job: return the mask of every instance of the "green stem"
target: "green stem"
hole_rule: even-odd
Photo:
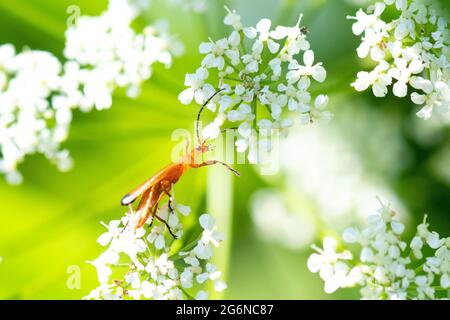
[[[241,30],[239,33],[240,38],[239,49],[240,55],[242,56],[246,54],[245,49],[243,45],[243,43],[245,39],[244,32]]]
[[[224,76],[224,79],[232,81],[240,82],[244,82],[240,79],[231,77],[226,76],[225,78]]]
[[[212,166],[208,168],[207,181],[207,212],[212,215],[215,219],[220,232],[225,235],[225,239],[217,249],[216,247],[212,261],[222,273],[222,279],[227,282],[228,271],[230,262],[230,258],[232,237],[233,197],[233,193],[232,176],[230,172],[219,166]],[[210,299],[222,299],[224,295],[224,292],[220,293],[217,292],[210,286]]]
[[[240,71],[236,66],[232,64],[230,59],[227,56],[223,55],[224,60],[226,65],[230,66],[238,76],[239,78]],[[240,61],[240,65],[243,69],[242,63]]]
[[[197,244],[201,237],[201,233],[196,239],[185,246],[177,251],[177,252],[169,256],[169,258],[175,261],[176,260],[182,259],[186,257],[185,255],[180,255],[180,252],[187,252],[193,249]]]

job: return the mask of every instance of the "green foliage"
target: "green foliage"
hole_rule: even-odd
[[[246,24],[251,25],[264,16],[284,25],[294,24],[299,13],[304,12],[304,23],[310,30],[310,41],[319,60],[324,62],[328,72],[328,79],[319,90],[329,92],[332,102],[335,92],[342,96],[339,105],[331,105],[336,116],[347,107],[345,102],[360,96],[362,113],[367,114],[374,108],[390,117],[400,118],[401,133],[412,153],[411,162],[397,175],[387,176],[392,186],[411,211],[420,217],[426,211],[432,216],[437,231],[445,233],[450,225],[450,184],[442,182],[433,172],[432,157],[450,143],[449,128],[440,133],[440,140],[430,146],[418,145],[412,133],[413,104],[391,96],[377,101],[369,94],[360,94],[351,90],[350,85],[361,66],[355,51],[358,39],[351,34],[351,22],[344,18],[358,9],[343,1],[211,1],[204,16],[169,6],[166,2],[153,0],[155,4],[144,18],[151,22],[159,18],[168,18],[172,29],[186,45],[186,55],[174,61],[172,69],[156,66],[153,77],[143,85],[141,96],[135,100],[128,99],[122,91],[115,94],[111,110],[75,113],[67,145],[75,162],[75,168],[68,173],[61,173],[41,156],[30,156],[21,167],[25,180],[24,185],[13,187],[0,180],[0,254],[3,258],[0,268],[0,299],[79,299],[97,285],[95,269],[85,262],[98,256],[102,249],[95,241],[104,229],[98,222],[119,218],[125,211],[119,204],[122,195],[169,162],[172,148],[179,141],[171,141],[171,132],[178,128],[192,129],[197,110],[180,104],[176,97],[183,88],[184,75],[195,70],[201,61],[197,51],[198,44],[209,36],[216,38],[226,34],[222,22],[225,12],[222,8],[224,3],[240,11]],[[357,298],[356,291],[346,290],[330,296],[323,293],[321,280],[306,269],[306,261],[309,251],[291,251],[257,239],[250,217],[248,200],[254,192],[265,184],[249,165],[238,167],[242,174],[234,202],[232,234],[226,236],[231,241],[227,298]],[[47,50],[62,58],[68,5],[79,5],[82,14],[94,15],[105,9],[106,1],[69,0],[56,1],[48,0],[17,0],[0,2],[0,43],[13,43],[16,47]],[[177,201],[190,205],[195,213],[201,214],[206,208],[206,169],[188,173],[176,187]],[[68,269],[72,264],[81,267],[81,290],[67,289]],[[360,142],[356,152],[365,153],[364,146]],[[341,129],[349,131],[354,123],[348,123]],[[367,163],[376,162],[376,158],[370,158]],[[390,172],[378,172],[382,177]]]

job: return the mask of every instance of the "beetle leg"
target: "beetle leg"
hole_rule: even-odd
[[[119,234],[123,233],[123,232],[128,226],[130,222],[131,216],[135,214],[134,210],[133,209],[132,204],[129,204],[128,206],[129,210],[128,215],[128,219],[126,223],[122,229]]]
[[[170,213],[174,213],[174,208],[172,207],[173,199],[173,198],[170,192],[164,184],[162,184],[162,188],[164,192],[168,197],[168,206]]]
[[[152,211],[151,217],[151,221],[148,226],[149,229],[153,224],[154,220],[154,218],[156,215],[157,210],[158,210],[159,203],[156,203],[156,204],[153,210]]]
[[[167,221],[163,219],[157,215],[156,214],[154,215],[160,222],[164,223],[167,228],[169,232],[176,241],[177,237],[172,231]]]
[[[194,164],[190,165],[194,168],[197,168],[207,166],[218,164],[220,164],[224,166],[233,173],[237,176],[240,176],[240,173],[236,170],[227,164],[221,161],[217,160],[209,160],[198,164]]]
[[[161,186],[161,188],[164,193],[168,196],[168,202],[169,214],[174,213],[174,208],[173,210],[172,203],[173,199],[171,194],[169,190],[168,192],[167,186],[162,181]],[[175,240],[177,238],[173,232],[172,231],[169,225],[166,220],[163,219],[156,214],[156,210],[155,209],[153,216],[157,218],[157,219],[165,224],[169,232]]]
[[[169,198],[168,199],[168,203],[169,213],[174,213],[174,210],[172,206],[172,202],[173,202],[172,198],[168,193]]]

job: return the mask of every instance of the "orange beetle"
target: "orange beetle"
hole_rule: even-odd
[[[125,206],[129,206],[132,212],[132,203],[140,196],[142,196],[135,213],[139,215],[138,221],[135,227],[138,228],[143,226],[150,216],[152,216],[152,224],[154,217],[165,224],[172,236],[176,238],[166,221],[158,216],[157,212],[160,201],[166,196],[169,196],[168,204],[170,211],[174,211],[171,206],[172,198],[170,191],[172,187],[189,168],[198,168],[211,165],[219,164],[223,165],[236,175],[240,175],[236,170],[232,168],[227,164],[218,160],[210,160],[196,163],[195,156],[199,153],[203,154],[209,151],[205,141],[202,142],[199,135],[198,123],[200,119],[200,115],[204,108],[220,90],[212,95],[203,105],[198,113],[196,125],[196,132],[199,145],[190,152],[186,151],[186,155],[180,161],[169,165],[162,169],[135,189],[124,196],[121,201],[121,205]]]

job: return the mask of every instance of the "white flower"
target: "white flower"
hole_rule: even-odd
[[[325,282],[325,292],[330,293],[342,287],[348,287],[361,286],[360,292],[363,299],[435,299],[437,291],[445,294],[445,290],[450,287],[450,249],[445,239],[440,239],[438,233],[428,231],[428,225],[425,217],[423,222],[417,228],[417,233],[408,247],[419,261],[412,260],[407,249],[407,244],[401,240],[400,236],[404,230],[404,225],[398,221],[394,219],[394,212],[384,205],[376,214],[368,217],[368,227],[361,231],[353,227],[347,228],[343,234],[343,240],[348,243],[357,243],[362,247],[357,261],[348,261],[353,258],[350,253],[346,255],[336,253],[336,241],[331,238],[324,238],[323,250],[314,246],[312,247],[320,253],[313,253],[308,260],[308,268],[313,272],[319,272],[321,277]],[[434,254],[423,259],[422,249],[425,243],[434,250]],[[437,289],[433,286],[434,279],[439,279],[441,288]]]
[[[267,19],[262,19],[257,23],[256,28],[251,27],[244,29],[244,33],[248,38],[253,39],[258,36],[258,40],[256,43],[262,48],[262,42],[267,42],[267,46],[270,52],[274,55],[280,49],[280,44],[275,41],[268,36],[273,34],[270,31],[271,24],[271,20]]]
[[[376,97],[384,97],[387,93],[387,86],[392,83],[392,78],[387,72],[389,67],[386,61],[382,60],[380,63],[373,71],[369,72],[362,71],[357,73],[357,80],[351,85],[358,91],[362,91],[366,90],[371,85],[373,92]]]
[[[439,16],[439,12],[435,9],[432,1],[422,2],[418,0],[386,0],[368,8],[369,14],[360,9],[354,17],[347,17],[358,21],[353,24],[353,32],[357,35],[362,35],[362,41],[357,50],[359,58],[365,58],[369,53],[372,60],[380,64],[371,72],[358,72],[358,79],[351,85],[358,91],[363,91],[371,85],[375,96],[384,97],[387,92],[387,86],[393,85],[393,94],[399,97],[407,97],[409,85],[422,92],[411,92],[411,100],[416,104],[423,106],[417,114],[420,118],[429,119],[435,111],[442,113],[450,111],[450,86],[448,54],[448,35],[447,23],[444,18]],[[397,11],[393,20],[384,22],[381,17],[386,5],[395,7]],[[392,78],[396,80],[392,84]]]
[[[404,229],[404,225],[401,223],[395,220],[391,222],[391,227],[394,233],[399,235],[403,233]]]
[[[353,33],[356,35],[361,35],[366,29],[377,28],[377,26],[380,22],[379,18],[385,9],[385,4],[381,2],[377,2],[374,9],[372,14],[367,14],[361,9],[356,13],[356,17],[348,17],[346,18],[358,20],[352,26]]]
[[[188,269],[186,269],[181,273],[180,280],[181,284],[183,288],[191,288],[193,284],[192,279],[193,281],[193,276],[192,272]]]
[[[341,253],[336,252],[336,240],[327,236],[323,241],[323,249],[316,247],[312,247],[319,253],[314,253],[308,258],[307,265],[309,270],[314,273],[319,272],[320,276],[325,282],[325,292],[330,293],[334,292],[339,288],[347,285],[347,276],[350,269],[349,269],[348,265],[338,260],[343,259],[351,259],[352,257],[349,251]]]
[[[208,292],[202,290],[198,292],[195,298],[197,300],[206,300],[208,297]]]
[[[213,245],[217,247],[218,246],[220,242],[224,240],[224,236],[220,233],[216,231],[218,228],[215,224],[214,218],[210,215],[206,214],[204,214],[199,218],[200,224],[204,230],[203,231],[201,241],[206,244],[212,243]]]
[[[295,60],[292,61],[289,67],[290,70],[296,70],[289,72],[287,77],[290,82],[297,82],[301,76],[312,76],[316,81],[321,82],[325,81],[326,75],[326,70],[322,67],[322,63],[318,63],[313,66],[314,60],[314,54],[312,50],[307,50],[303,56],[304,66],[297,64],[299,63]]]
[[[198,258],[204,260],[210,259],[211,258],[213,253],[212,248],[210,245],[203,242],[199,242],[195,248],[195,253]]]
[[[322,83],[326,77],[326,72],[321,63],[314,63],[314,54],[299,25],[300,21],[293,27],[277,26],[272,30],[272,21],[265,18],[260,20],[255,27],[244,27],[238,14],[226,8],[227,12],[224,23],[234,28],[230,35],[217,41],[210,39],[199,47],[200,53],[205,55],[195,74],[187,74],[185,84],[188,88],[180,92],[179,99],[183,104],[189,104],[195,99],[196,104],[201,104],[217,93],[206,107],[217,115],[213,123],[206,125],[203,134],[205,138],[215,138],[220,134],[222,126],[233,123],[233,127],[238,127],[238,136],[235,144],[238,152],[247,152],[247,158],[250,163],[259,163],[263,153],[270,151],[269,137],[274,133],[265,130],[263,139],[257,136],[259,120],[272,121],[271,130],[285,134],[298,118],[304,124],[331,118],[331,114],[324,109],[327,99],[319,98],[314,106],[309,105],[312,98],[308,91],[312,79]],[[261,119],[259,109],[270,109],[270,119]],[[303,66],[297,62],[296,56],[303,50]],[[218,84],[213,84],[211,79],[218,78]],[[289,115],[291,111],[299,116],[294,118]]]
[[[223,123],[225,120],[225,115],[221,115],[221,116],[216,117],[213,122],[208,125],[203,129],[202,134],[205,140],[206,139],[213,139],[218,137],[221,131],[221,127]]]
[[[232,26],[236,31],[238,31],[242,30],[243,27],[241,22],[241,18],[236,12],[236,10],[232,10],[232,11],[226,7],[225,8],[228,13],[224,20],[224,24]]]
[[[216,68],[220,70],[224,69],[226,53],[230,52],[229,47],[229,43],[227,39],[222,39],[216,42],[212,42],[201,43],[199,47],[199,52],[202,54],[206,54],[202,62],[202,66],[208,68]],[[191,86],[191,84],[185,83],[186,86]],[[208,76],[207,72],[205,78],[207,78]]]
[[[37,153],[43,154],[62,171],[69,171],[73,164],[68,151],[61,148],[61,143],[67,139],[72,119],[72,110],[78,108],[86,113],[94,108],[100,110],[112,107],[112,92],[117,88],[125,88],[130,98],[138,95],[140,84],[151,76],[151,68],[154,63],[162,63],[167,67],[171,66],[172,56],[179,56],[183,50],[182,44],[171,36],[167,29],[167,24],[158,21],[154,26],[147,26],[142,33],[136,33],[131,25],[141,9],[127,0],[110,0],[106,11],[97,17],[80,16],[74,25],[67,28],[64,55],[67,61],[61,64],[50,52],[28,50],[17,54],[10,44],[0,45],[0,125],[0,170],[10,184],[20,184],[23,179],[17,168],[27,155]]]
[[[104,225],[108,230],[107,232],[102,234],[97,240],[97,241],[101,246],[105,246],[109,244],[114,237],[119,233],[121,232],[122,228],[118,227],[121,223],[121,221],[119,220],[112,220],[108,225]]]
[[[315,249],[320,253],[313,253],[308,260],[308,269],[312,272],[317,272],[322,270],[322,268],[327,267],[328,264],[337,262],[341,258],[352,258],[348,251],[339,255],[336,251],[336,239],[329,237],[325,237],[323,241],[323,249]]]
[[[418,298],[422,300],[426,298],[434,299],[434,290],[431,286],[431,284],[430,277],[423,275],[415,277],[415,283],[417,287]]]
[[[186,290],[194,288],[194,280],[199,285],[195,285],[197,289],[204,286],[209,282],[213,283],[214,290],[221,292],[227,286],[221,279],[221,273],[216,266],[207,261],[213,256],[213,248],[210,244],[218,245],[222,238],[217,233],[213,218],[206,214],[200,216],[199,222],[204,230],[199,240],[187,245],[191,249],[187,251],[174,251],[173,241],[167,230],[165,224],[154,221],[150,233],[144,228],[137,229],[133,228],[139,215],[128,214],[120,220],[113,220],[108,225],[101,223],[109,230],[98,238],[98,242],[103,246],[107,246],[106,250],[95,260],[90,263],[96,268],[100,286],[91,292],[85,299],[122,299],[126,298],[137,299],[145,298],[158,300],[191,298],[191,294],[186,294]],[[172,228],[177,228],[182,235],[182,225],[176,212],[186,215],[190,213],[190,208],[174,201],[174,207],[175,211],[168,216],[166,207],[161,208],[162,212],[158,212],[158,216],[169,221]],[[126,271],[122,279],[112,278],[116,267]],[[201,290],[195,295],[197,299],[206,299],[208,295],[207,291]],[[201,253],[199,246],[203,248]]]
[[[138,8],[132,5],[126,0],[110,0],[108,9],[98,17],[80,16],[75,25],[66,30],[66,46],[64,52],[66,58],[80,65],[79,76],[71,81],[79,81],[78,86],[87,97],[83,109],[87,111],[94,106],[98,109],[110,108],[111,104],[111,93],[117,87],[126,88],[128,95],[134,97],[139,93],[140,83],[151,77],[151,69],[153,64],[159,62],[169,67],[172,62],[172,55],[178,56],[183,50],[182,45],[169,34],[167,23],[163,21],[159,21],[152,26],[147,26],[140,35],[130,27],[139,12]]]
[[[209,76],[207,69],[203,68],[198,68],[195,74],[187,74],[185,80],[185,85],[190,87],[179,94],[179,98],[180,102],[184,104],[190,104],[194,98],[197,103],[201,104],[208,98],[207,93],[211,91],[211,90],[206,91],[203,87],[204,87],[204,80]],[[211,88],[213,93],[215,91]]]
[[[213,281],[214,281],[214,289],[219,292],[222,292],[225,288],[226,290],[227,286],[221,279],[221,272],[217,270],[216,266],[210,263],[206,264],[206,268],[205,272],[197,275],[196,279],[199,284],[201,284],[205,282],[205,281],[209,279]]]
[[[370,53],[372,60],[376,61],[380,61],[385,58],[385,53],[382,48],[383,44],[383,37],[385,34],[376,31],[372,29],[367,29],[360,45],[357,49],[357,53],[359,58],[365,58]]]
[[[416,115],[426,120],[430,118],[435,110],[444,113],[450,111],[450,86],[446,82],[440,81],[432,82],[419,77],[411,77],[411,84],[414,88],[419,89],[424,91],[424,94],[419,94],[415,92],[411,94],[411,99],[415,104],[424,105],[421,110]]]
[[[389,73],[391,77],[397,80],[393,87],[393,92],[395,96],[401,97],[405,97],[407,94],[407,84],[409,83],[411,75],[421,73],[424,67],[423,64],[420,60],[413,60],[408,64],[407,60],[400,58],[396,58],[394,61],[396,67],[389,70]]]
[[[195,254],[199,259],[206,260],[211,258],[213,253],[213,246],[217,247],[224,238],[223,235],[216,231],[217,227],[213,217],[207,214],[202,214],[199,219],[200,224],[203,229],[202,235],[200,240],[197,245],[194,249]]]
[[[180,204],[177,204],[176,206],[176,210],[182,214],[183,216],[187,216],[189,215],[191,211],[190,207]]]
[[[61,82],[60,74],[62,70],[61,64],[51,53],[40,51],[28,51],[15,55],[14,48],[10,45],[1,45],[0,50],[0,70],[4,70],[8,80],[2,85],[4,89],[0,91],[0,147],[1,151],[0,162],[0,173],[4,173],[8,182],[12,184],[20,184],[23,179],[17,168],[28,154],[41,153],[61,169],[68,170],[71,166],[70,154],[65,150],[60,150],[60,144],[67,136],[71,119],[71,107],[65,105],[51,106],[50,95],[58,95]],[[22,93],[26,91],[26,96]]]

